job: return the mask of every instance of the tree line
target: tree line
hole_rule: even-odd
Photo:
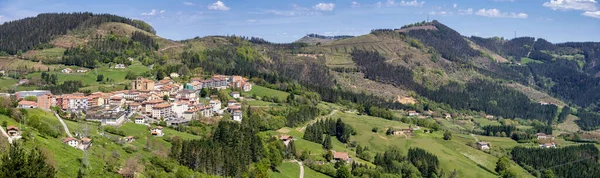
[[[34,49],[36,45],[45,44],[49,42],[55,37],[67,34],[67,32],[79,28],[89,28],[96,27],[105,22],[119,22],[128,24],[151,33],[155,33],[154,29],[144,22],[137,20],[133,20],[115,15],[105,14],[94,14],[86,12],[82,13],[46,13],[40,14],[35,17],[30,17],[5,23],[0,26],[0,51],[4,51],[12,55]]]
[[[317,143],[324,143],[324,138],[323,133],[327,136],[335,136],[340,142],[344,143],[348,143],[350,139],[351,135],[355,134],[354,129],[350,126],[346,124],[339,118],[336,120],[330,118],[325,120],[320,120],[313,124],[307,126],[304,134],[303,139]]]
[[[516,147],[511,151],[512,159],[516,162],[524,167],[531,167],[535,171],[551,169],[556,176],[561,177],[600,177],[600,164],[598,164],[598,149],[592,144],[582,144],[584,145],[569,146],[560,148],[548,149],[531,148],[521,147]]]

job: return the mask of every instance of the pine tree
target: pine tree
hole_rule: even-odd
[[[332,147],[331,137],[330,135],[326,135],[326,136],[322,144],[323,148],[324,149],[328,150],[332,149],[333,145]]]

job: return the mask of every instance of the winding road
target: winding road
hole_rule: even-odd
[[[61,123],[63,127],[65,132],[66,132],[69,137],[73,137],[66,124],[60,116],[56,113],[55,114],[55,115]]]

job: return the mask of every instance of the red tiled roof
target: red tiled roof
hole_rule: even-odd
[[[31,101],[23,100],[19,102],[18,105],[25,105],[36,106],[37,104],[37,102]]]
[[[347,160],[349,157],[347,152],[335,152],[334,155],[334,159],[336,159]]]

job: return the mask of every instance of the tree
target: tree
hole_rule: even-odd
[[[326,154],[325,153],[324,157],[328,162],[332,160],[333,160],[334,155],[332,151],[330,150],[328,150]]]
[[[200,96],[203,97],[207,97],[209,94],[209,89],[207,88],[202,88],[200,92]]]
[[[6,128],[7,126],[7,122],[8,121],[4,120],[2,122],[2,127]]]
[[[55,177],[56,172],[54,168],[46,163],[46,158],[40,149],[36,147],[28,153],[23,149],[19,143],[13,143],[10,147],[9,152],[3,156],[2,155],[0,166],[0,177],[9,178],[24,178],[47,177]]]
[[[164,95],[163,98],[164,101],[169,101],[169,96],[168,95]]]
[[[359,145],[357,145],[356,148],[356,155],[360,155],[363,151],[363,148]]]
[[[551,169],[547,169],[549,170],[545,170],[542,175],[541,178],[556,178],[556,177],[554,173]]]
[[[336,174],[335,178],[350,178],[354,177],[352,175],[346,166],[342,166],[338,168]]]
[[[509,158],[505,156],[503,156],[496,162],[496,166],[495,171],[498,173],[500,173],[509,169],[511,165],[510,162]]]
[[[452,133],[450,131],[446,130],[443,135],[444,140],[451,140],[452,138]]]
[[[327,135],[323,141],[322,146],[324,147],[322,148],[328,150],[332,149],[333,146],[332,145],[331,136],[329,135]]]
[[[23,100],[32,101],[37,101],[37,97],[35,96],[27,96],[23,98],[25,99]]]
[[[104,78],[103,74],[99,74],[97,77],[97,82],[101,82],[105,79]]]

